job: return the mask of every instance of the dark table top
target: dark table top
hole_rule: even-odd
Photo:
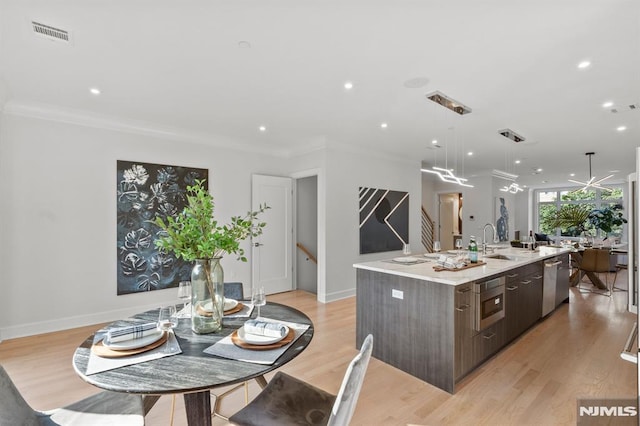
[[[223,319],[223,328],[220,332],[201,335],[191,332],[191,318],[180,319],[178,325],[174,330],[182,350],[180,354],[90,375],[85,374],[94,335],[89,336],[76,350],[73,357],[73,364],[76,371],[85,381],[100,388],[112,391],[152,395],[203,391],[207,389],[239,383],[265,374],[284,365],[298,355],[309,345],[314,333],[313,323],[305,314],[293,308],[275,303],[270,303],[262,307],[261,315],[265,317],[285,321],[311,325],[308,330],[293,343],[277,360],[273,365],[263,365],[221,358],[202,352],[207,348],[242,326],[247,318]],[[112,323],[110,327],[129,325],[133,323],[154,322],[157,318],[157,309],[136,315],[132,318]]]

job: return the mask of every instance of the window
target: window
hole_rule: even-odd
[[[594,237],[607,237],[601,230],[597,230],[586,221],[586,215],[593,210],[623,204],[623,186],[610,186],[611,191],[604,191],[597,189],[586,191],[575,191],[562,188],[554,189],[542,189],[535,192],[536,221],[539,232],[554,236],[578,237],[584,233]],[[623,226],[619,225],[614,227],[612,232],[607,236],[622,238]],[[553,227],[553,220],[560,210],[563,219],[562,226],[558,228]]]

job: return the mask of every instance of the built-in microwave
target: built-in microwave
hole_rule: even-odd
[[[481,331],[505,317],[505,277],[499,277],[490,280],[474,283],[474,306],[475,310],[474,323],[474,327],[476,331]]]

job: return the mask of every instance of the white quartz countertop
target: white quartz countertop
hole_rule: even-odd
[[[487,252],[487,256],[500,255],[515,257],[515,260],[503,260],[484,257],[479,253],[479,261],[485,261],[486,265],[455,271],[444,271],[436,272],[433,268],[436,264],[435,260],[420,254],[415,254],[410,256],[427,262],[412,264],[395,263],[392,259],[359,263],[352,265],[356,268],[385,273],[450,285],[458,285],[483,279],[492,275],[498,274],[535,262],[570,252],[570,248],[561,248],[542,246],[534,251],[516,248],[507,248],[495,250],[492,254]]]

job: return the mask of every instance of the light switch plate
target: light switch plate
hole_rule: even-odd
[[[401,299],[402,301],[403,297],[403,291],[398,290],[394,289],[392,289],[392,297],[394,298]]]

